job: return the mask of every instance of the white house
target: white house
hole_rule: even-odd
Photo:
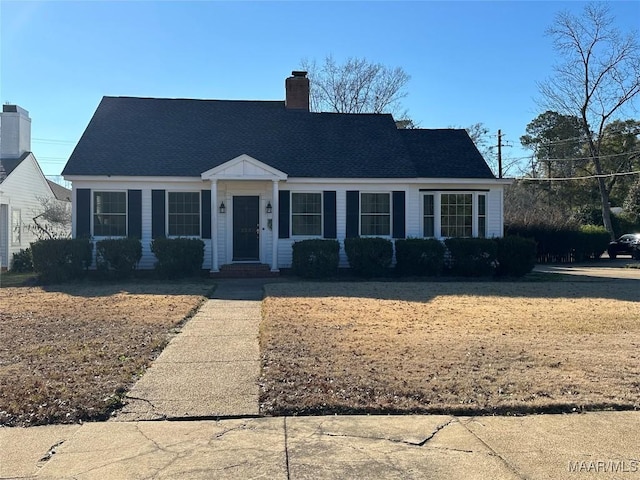
[[[71,192],[63,187],[47,180],[44,176],[36,159],[31,150],[31,120],[27,111],[18,106],[5,104],[0,115],[0,268],[5,269],[10,268],[13,254],[25,248],[40,237],[33,219],[44,211],[43,202],[60,202],[70,206]],[[57,231],[57,236],[63,236],[71,232]]]
[[[73,185],[73,237],[101,238],[128,236],[140,238],[144,248],[140,268],[153,268],[154,258],[149,248],[153,238],[183,236],[202,238],[206,246],[204,268],[217,273],[225,265],[248,263],[267,264],[272,272],[291,265],[293,242],[305,239],[374,236],[392,239],[411,237],[498,237],[503,235],[503,189],[510,181],[495,178],[465,130],[398,130],[391,115],[320,113],[309,112],[309,82],[305,72],[295,72],[285,81],[286,101],[240,101],[115,97],[103,98],[62,173]],[[341,264],[348,264],[342,249]]]

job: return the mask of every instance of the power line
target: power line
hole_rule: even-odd
[[[62,145],[72,145],[76,143],[76,142],[69,140],[50,139],[44,138],[32,138],[32,141],[39,143],[57,144]]]
[[[560,158],[551,158],[549,159],[545,158],[539,159],[539,161],[546,162],[574,161],[583,160],[591,160],[595,157],[589,156],[590,157]],[[604,155],[597,155],[600,159],[631,155],[640,153],[640,150],[633,150],[628,152],[616,154]],[[534,155],[533,153],[532,155],[520,157],[510,158],[510,160],[530,160]]]
[[[555,158],[547,159],[545,158],[539,160],[545,162],[560,161],[568,161],[587,160],[591,160],[595,157],[591,156],[586,157],[564,158]],[[622,156],[630,156],[634,154],[640,153],[640,150],[635,150],[627,152],[617,154],[603,155],[596,156],[600,159],[610,158]]]
[[[587,179],[608,178],[620,176],[633,175],[640,174],[640,170],[635,171],[627,172],[604,174],[598,174],[586,176],[576,177],[542,177],[538,178],[534,177],[523,177],[519,180],[532,181],[545,181],[543,182],[558,181],[583,180]]]

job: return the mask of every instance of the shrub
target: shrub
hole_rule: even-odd
[[[534,240],[517,236],[508,236],[503,238],[499,238],[495,240],[497,244],[497,260],[498,264],[496,272],[498,275],[505,276],[522,277],[531,271],[535,265],[536,259],[536,244]]]
[[[338,240],[332,240],[311,239],[293,243],[293,254],[292,265],[294,273],[300,276],[308,278],[325,278],[337,274],[339,259],[339,252],[340,246]]]
[[[445,240],[445,244],[451,255],[451,273],[455,275],[466,276],[485,276],[492,275],[495,270],[497,262],[497,246],[496,242],[490,239],[478,238],[450,238]]]
[[[347,238],[344,242],[346,252],[350,266],[355,274],[360,276],[367,277],[385,276],[388,272],[391,264],[393,253],[392,241],[386,239],[373,237],[374,238]]]
[[[534,239],[537,244],[537,262],[542,263],[579,261],[590,258],[599,258],[606,249],[610,238],[603,227],[590,225],[579,228],[554,228],[546,226],[510,226],[506,229],[509,235],[516,235]]]
[[[16,273],[23,273],[32,272],[33,270],[32,253],[30,247],[25,249],[21,249],[20,251],[13,254],[11,270]]]
[[[577,240],[574,246],[574,257],[575,261],[581,261],[587,259],[598,259],[606,251],[610,241],[610,235],[604,227],[593,225],[585,225],[580,227]]]
[[[142,246],[140,240],[133,238],[121,238],[117,239],[107,239],[96,242],[96,268],[106,276],[113,276],[117,278],[127,278],[131,276],[135,270],[142,256]]]
[[[445,247],[439,240],[433,239],[416,239],[396,240],[395,244],[396,260],[396,270],[402,275],[440,275],[444,267]]]
[[[200,272],[204,259],[204,243],[201,239],[181,238],[172,238],[170,239],[162,237],[153,240],[151,244],[151,250],[158,260],[155,266],[157,272],[160,276],[170,278],[176,278],[195,275]]]
[[[612,224],[615,236],[617,238],[624,234],[638,232],[640,231],[640,219],[634,220],[631,215],[627,214],[613,215],[612,213],[611,218]]]
[[[31,244],[34,271],[38,274],[40,281],[44,283],[55,283],[75,279],[82,278],[91,264],[93,245],[89,239],[84,238],[80,239],[54,239],[40,240]]]

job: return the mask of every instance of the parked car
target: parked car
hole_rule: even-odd
[[[623,254],[631,255],[634,259],[640,259],[640,233],[635,233],[633,234],[625,234],[618,238],[617,240],[610,242],[608,249],[608,254],[611,259],[615,259],[618,255]]]

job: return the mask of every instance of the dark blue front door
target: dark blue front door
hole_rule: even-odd
[[[259,196],[233,196],[233,261],[259,261]]]

